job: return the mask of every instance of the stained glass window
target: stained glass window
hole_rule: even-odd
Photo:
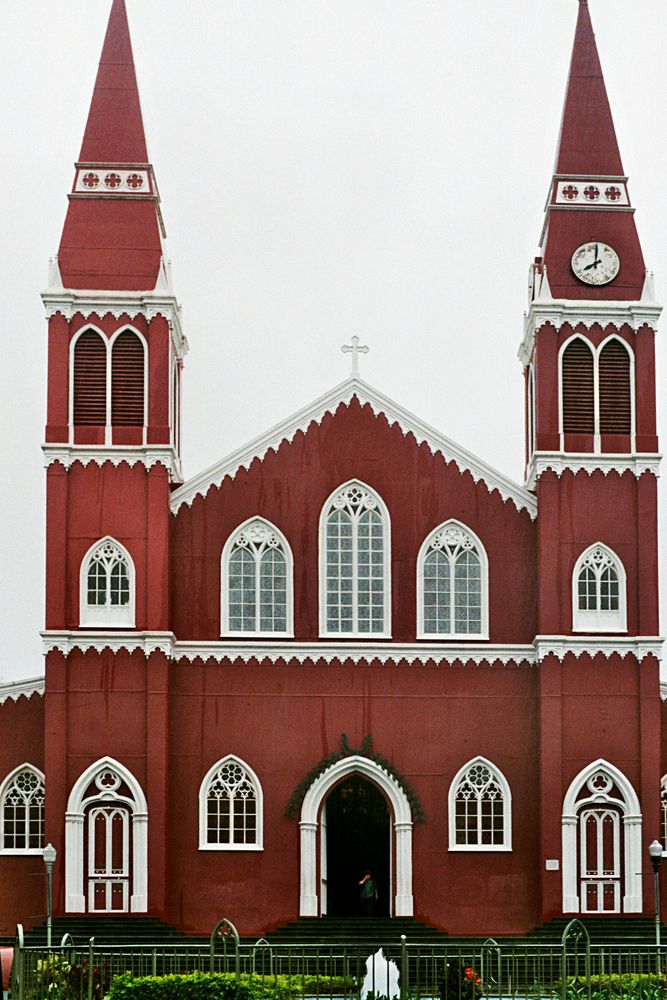
[[[223,603],[223,630],[235,633],[286,633],[291,626],[288,562],[287,545],[272,526],[260,519],[255,519],[246,525],[232,538],[223,555],[223,595],[226,589],[226,599]]]

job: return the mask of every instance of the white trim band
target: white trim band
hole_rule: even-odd
[[[45,680],[44,676],[40,676],[19,681],[15,681],[4,683],[0,683],[0,705],[10,699],[16,702],[22,695],[29,699],[33,694],[44,695],[45,687]]]
[[[162,464],[174,482],[182,482],[181,464],[178,454],[172,446],[164,445],[139,445],[135,446],[123,445],[119,446],[107,445],[70,445],[44,443],[42,447],[45,468],[59,462],[67,471],[76,461],[85,466],[94,461],[100,467],[108,461],[117,467],[124,462],[131,466],[141,463],[149,470],[156,464]]]
[[[590,475],[600,470],[605,476],[612,472],[622,475],[626,472],[631,472],[637,479],[647,472],[659,479],[662,454],[651,453],[628,454],[624,453],[571,453],[543,451],[537,451],[532,456],[527,470],[526,483],[527,488],[534,489],[537,481],[546,471],[553,471],[559,478],[566,470],[575,473],[582,471]]]

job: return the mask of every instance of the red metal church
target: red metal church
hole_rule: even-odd
[[[558,152],[520,350],[525,377],[526,478],[517,485],[354,375],[247,446],[184,483],[180,471],[181,376],[187,344],[162,245],[162,217],[153,167],[148,160],[124,1],[114,0],[59,249],[43,299],[48,320],[48,365],[45,680],[0,688],[0,931],[43,910],[43,884],[28,877],[48,841],[57,848],[53,902],[56,914],[153,914],[188,932],[206,932],[225,914],[249,935],[298,917],[353,912],[357,878],[371,867],[385,915],[413,915],[458,934],[522,933],[557,915],[652,914],[647,847],[657,837],[667,846],[667,716],[660,698],[656,496],[658,468],[654,336],[660,312],[640,246],[586,1],[581,0]]]

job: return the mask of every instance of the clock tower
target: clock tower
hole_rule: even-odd
[[[543,857],[562,857],[562,886],[542,874],[544,912],[578,912],[579,905],[567,839],[556,814],[561,806],[553,792],[569,774],[571,746],[603,741],[609,736],[595,702],[602,691],[637,692],[642,734],[659,732],[658,663],[639,660],[632,650],[639,637],[658,636],[657,535],[657,478],[660,459],[656,434],[654,337],[661,309],[654,300],[652,276],[646,268],[636,227],[628,180],[623,168],[587,1],[579,0],[578,18],[554,172],[550,185],[539,254],[530,268],[529,299],[519,356],[524,367],[526,390],[526,484],[537,493],[537,645],[541,651],[540,770]],[[644,831],[658,829],[656,790],[660,779],[658,759],[647,744],[641,747],[641,798],[644,805]],[[616,590],[594,589],[605,564],[613,569]],[[589,664],[571,654],[579,643],[602,652],[591,656]],[[591,707],[584,727],[567,708],[577,701],[580,715],[587,702]],[[623,912],[637,911],[640,903],[630,895],[623,901]],[[626,863],[641,869],[641,858]]]

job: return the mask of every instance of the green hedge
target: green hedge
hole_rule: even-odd
[[[667,996],[667,974],[640,974],[629,973],[591,976],[591,1000],[665,1000]],[[587,979],[582,976],[567,980],[566,993],[568,1000],[587,1000],[588,994]],[[559,988],[557,996],[563,995]]]
[[[333,993],[345,994],[355,987],[354,981],[348,977],[265,975],[241,973],[238,983],[233,973],[197,973],[186,975],[173,975],[154,977],[134,977],[130,972],[113,979],[107,1000],[289,1000],[294,997],[324,993],[328,996]]]

